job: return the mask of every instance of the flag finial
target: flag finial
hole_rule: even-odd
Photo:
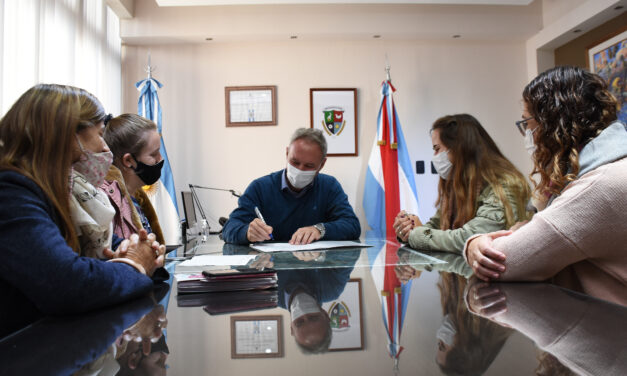
[[[386,76],[386,80],[389,81],[391,80],[390,69],[391,69],[387,53],[385,55],[385,64],[386,62],[385,68]]]
[[[149,49],[148,54],[147,65],[145,69],[145,71],[147,74],[148,79],[151,79],[152,77],[152,73],[157,70],[155,66],[154,68],[151,64],[151,53]]]

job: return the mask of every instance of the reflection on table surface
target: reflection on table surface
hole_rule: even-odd
[[[1,374],[140,374],[200,375],[209,374],[238,375],[253,373],[257,375],[308,374],[343,375],[395,375],[483,374],[489,375],[568,374],[574,372],[582,374],[627,375],[627,308],[589,297],[548,284],[486,284],[471,278],[472,272],[460,256],[448,253],[420,252],[406,248],[394,240],[368,239],[369,248],[345,248],[299,254],[291,253],[261,254],[250,248],[214,242],[198,249],[197,254],[255,254],[255,266],[276,269],[277,290],[225,294],[215,293],[181,298],[177,291],[175,278],[170,280],[171,288],[161,286],[150,296],[110,309],[74,317],[47,318],[0,341]],[[233,322],[241,322],[241,329],[235,338]],[[178,261],[171,261],[168,270],[178,271]]]

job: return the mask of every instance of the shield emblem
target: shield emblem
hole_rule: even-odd
[[[339,135],[344,128],[345,122],[343,118],[344,114],[344,109],[337,107],[328,107],[323,110],[324,120],[323,125],[328,135]]]
[[[350,328],[350,312],[346,304],[342,301],[340,302],[334,302],[330,308],[329,311],[330,324],[333,329],[338,330],[345,330]]]

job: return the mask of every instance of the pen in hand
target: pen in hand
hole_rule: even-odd
[[[257,218],[258,217],[265,225],[266,223],[258,207],[255,207],[254,210],[256,214]],[[272,233],[270,233],[269,236],[271,240],[274,240]]]

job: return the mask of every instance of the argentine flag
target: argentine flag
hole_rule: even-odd
[[[158,132],[160,136],[160,152],[165,162],[161,172],[160,180],[151,186],[147,193],[156,212],[161,226],[166,244],[180,244],[181,240],[180,222],[173,176],[162,135],[162,113],[157,91],[163,85],[149,75],[149,77],[134,84],[140,93],[138,104],[138,115],[142,116],[153,121],[157,124]]]
[[[365,183],[363,205],[367,221],[374,235],[381,238],[396,238],[392,225],[395,217],[401,209],[411,213],[418,215],[418,203],[416,186],[407,148],[393,100],[393,93],[395,89],[388,79],[382,85],[382,98],[377,120],[377,135],[373,145],[369,160]]]
[[[398,262],[398,249],[400,245],[395,240],[396,236],[392,225],[395,217],[401,209],[414,214],[418,213],[417,192],[406,145],[393,101],[392,94],[395,90],[388,78],[382,85],[382,98],[377,120],[377,135],[370,155],[364,190],[363,206],[371,231],[367,232],[366,242],[374,247],[368,249],[368,257],[371,263],[371,275],[380,294],[382,320],[386,331],[388,342],[387,350],[390,357],[394,359],[394,368],[398,370],[399,355],[403,350],[400,339],[412,283],[402,284],[393,269]]]

